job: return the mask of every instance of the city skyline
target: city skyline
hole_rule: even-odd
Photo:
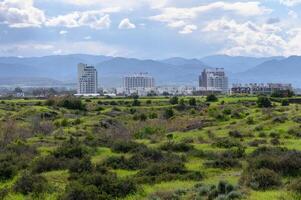
[[[155,0],[133,0],[125,1],[92,0],[88,1],[78,0],[73,1],[67,0],[60,1],[56,0],[0,0],[0,56],[33,56],[56,55],[78,53],[157,59],[177,56],[198,58],[208,55],[221,54],[264,57],[268,56],[281,55],[285,56],[301,54],[301,26],[299,14],[301,10],[301,0],[279,0],[247,1],[243,0],[219,1],[206,0],[201,2],[194,0],[185,1],[173,0],[165,0],[161,1]]]

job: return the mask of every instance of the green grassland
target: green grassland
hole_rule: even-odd
[[[62,199],[121,199],[132,200],[205,199],[290,200],[297,200],[301,198],[301,105],[295,104],[284,106],[277,102],[265,108],[257,105],[257,97],[221,97],[216,102],[206,102],[207,97],[179,97],[177,102],[171,103],[169,97],[150,97],[133,100],[132,98],[107,98],[81,99],[79,105],[73,106],[63,98],[57,98],[46,100],[29,99],[25,100],[17,99],[0,101],[0,199],[11,200],[45,199],[49,200]]]

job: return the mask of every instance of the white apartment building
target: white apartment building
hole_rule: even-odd
[[[228,78],[223,68],[219,68],[211,69],[207,68],[209,69],[205,69],[199,77],[199,86],[202,90],[207,91],[215,91],[213,92],[219,91],[223,93],[227,93],[228,91]]]
[[[130,91],[140,91],[144,90],[147,91],[155,87],[155,82],[154,78],[146,73],[140,73],[135,75],[125,76],[123,79],[123,85],[124,89],[128,94],[132,92]]]
[[[98,76],[97,71],[93,66],[89,66],[86,64],[81,63],[79,64],[78,65],[78,82],[77,95],[88,96],[96,96],[99,94],[97,93],[98,87]]]

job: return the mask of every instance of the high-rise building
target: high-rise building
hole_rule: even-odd
[[[211,69],[207,68],[209,69],[205,69],[199,77],[199,85],[201,89],[201,90],[208,91],[218,92],[227,93],[228,91],[228,77],[227,77],[223,68],[219,68]]]
[[[132,94],[137,94],[140,96],[144,96],[148,94],[150,92],[154,90],[155,84],[154,78],[146,73],[145,73],[134,74],[136,75],[125,76],[123,79],[123,86],[125,94],[129,95]]]
[[[125,76],[123,79],[123,85],[125,89],[129,89],[146,88],[152,88],[155,86],[155,82],[153,77],[148,75],[147,73],[140,73],[135,75]]]
[[[86,64],[81,63],[79,64],[78,65],[78,86],[77,91],[78,95],[97,95],[98,85],[98,76],[97,71],[93,66],[89,66]]]

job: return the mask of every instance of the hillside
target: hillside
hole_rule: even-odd
[[[7,200],[43,199],[54,200],[109,200],[113,199],[124,200],[190,200],[194,199],[231,200],[297,200],[301,198],[300,189],[301,161],[300,130],[300,105],[287,102],[285,106],[277,102],[266,104],[269,100],[263,99],[264,104],[257,104],[257,97],[221,97],[215,102],[208,102],[202,97],[192,98],[184,97],[180,99],[178,104],[165,97],[151,97],[134,99],[126,98],[110,98],[81,99],[66,97],[58,97],[47,100],[31,99],[0,99],[0,199]]]
[[[101,86],[108,87],[117,87],[122,85],[122,77],[133,73],[146,72],[154,76],[158,85],[197,85],[198,80],[198,76],[205,67],[222,67],[226,69],[231,82],[288,82],[293,83],[297,86],[301,86],[301,82],[299,78],[301,62],[299,57],[296,56],[287,58],[278,57],[262,58],[240,57],[235,57],[220,55],[210,56],[200,59],[189,59],[177,57],[163,60],[159,60],[127,58],[75,54],[73,55],[50,56],[42,57],[25,58],[11,57],[0,57],[0,77],[7,78],[2,80],[2,84],[10,85],[12,81],[4,82],[9,77],[29,78],[28,77],[43,79],[51,79],[58,82],[71,83],[76,83],[77,64],[81,62],[93,65],[99,70],[99,78]]]
[[[236,78],[240,80],[242,80],[250,82],[282,82],[293,83],[296,85],[300,86],[301,84],[300,76],[301,74],[301,57],[299,56],[293,56],[280,60],[273,60],[267,61],[257,66],[242,73],[236,74]]]

